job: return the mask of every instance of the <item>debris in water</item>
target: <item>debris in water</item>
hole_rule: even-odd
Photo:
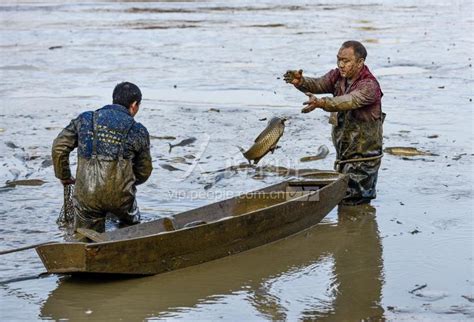
[[[205,191],[206,190],[210,189],[213,185],[217,183],[223,179],[227,179],[235,175],[235,173],[234,172],[226,171],[227,172],[223,172],[219,173],[214,177],[213,182],[207,183],[204,187]]]
[[[368,38],[370,39],[365,39],[364,42],[371,43],[379,43],[379,40],[374,38]]]
[[[418,291],[427,287],[427,284],[424,284],[420,286],[418,284],[414,285],[417,287],[415,288],[408,292],[412,294],[417,291]]]
[[[418,161],[431,162],[435,162],[434,160],[430,160],[425,158],[416,158],[402,157],[402,160],[409,161]]]
[[[463,296],[460,296],[468,300],[469,302],[474,303],[474,296],[461,295]]]
[[[431,301],[431,302],[440,300],[447,297],[449,295],[444,292],[440,291],[421,291],[414,294],[414,295],[421,298],[426,301]]]
[[[463,153],[459,154],[453,157],[452,160],[456,160],[456,161],[461,159],[462,156],[467,155],[467,153]]]

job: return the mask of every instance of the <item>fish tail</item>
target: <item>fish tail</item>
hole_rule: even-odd
[[[243,155],[245,152],[245,151],[242,147],[238,146],[236,146],[240,151]]]
[[[171,151],[173,147],[174,146],[170,143],[168,143],[169,145],[169,153],[171,153]]]
[[[236,145],[236,146],[247,160],[249,163],[250,165],[251,163],[251,158],[250,160],[246,154],[245,148],[244,150],[242,147]]]

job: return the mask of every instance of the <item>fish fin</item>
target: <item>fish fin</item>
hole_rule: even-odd
[[[246,152],[242,147],[238,146],[236,146],[240,151],[240,152],[244,154]]]
[[[274,151],[278,149],[282,147],[280,146],[275,146],[271,148],[270,151],[273,155],[274,152],[276,152]]]
[[[168,143],[169,145],[169,153],[171,153],[171,151],[173,147],[174,146],[170,143]]]

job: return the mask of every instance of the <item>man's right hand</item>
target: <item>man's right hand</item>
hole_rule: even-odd
[[[70,177],[69,179],[61,180],[60,180],[61,182],[64,186],[72,184],[75,184],[75,180],[76,181],[74,177]]]
[[[299,69],[301,70],[288,70],[283,76],[283,78],[286,83],[290,83],[294,85],[295,86],[299,86],[302,84],[303,78],[303,70]]]

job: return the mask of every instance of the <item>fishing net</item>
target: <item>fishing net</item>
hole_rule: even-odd
[[[71,227],[74,221],[74,211],[73,200],[74,188],[74,184],[64,185],[64,203],[61,210],[60,214],[57,220],[57,224],[61,227]]]

